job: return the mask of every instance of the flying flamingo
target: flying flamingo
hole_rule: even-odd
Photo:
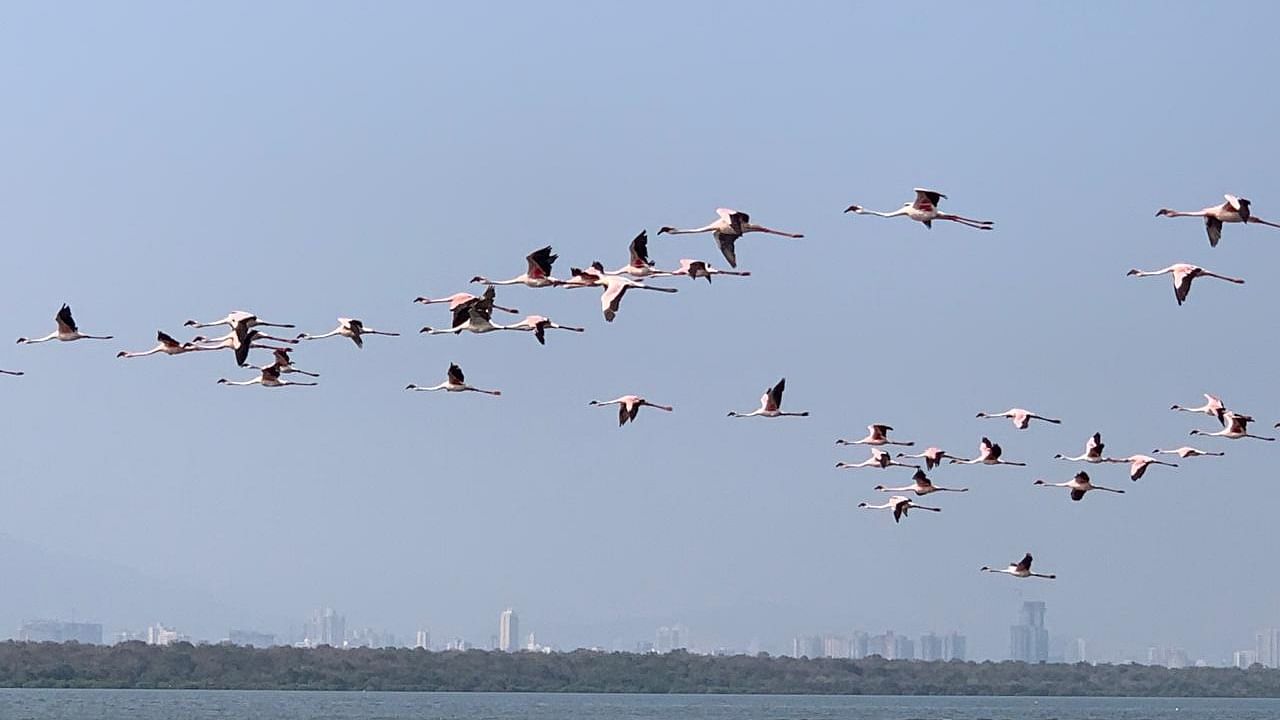
[[[237,325],[243,323],[250,327],[256,327],[260,326],[267,327],[294,328],[296,325],[261,321],[255,314],[236,309],[223,318],[207,322],[200,322],[193,320],[184,321],[184,327],[199,328],[211,327],[221,325],[226,325],[233,328]]]
[[[1178,305],[1182,305],[1187,299],[1193,280],[1198,277],[1211,277],[1237,284],[1244,284],[1245,280],[1214,273],[1195,265],[1184,263],[1177,263],[1162,269],[1153,271],[1144,271],[1132,268],[1127,274],[1128,276],[1145,277],[1156,276],[1164,274],[1172,274],[1173,285]]]
[[[680,267],[666,274],[675,276],[686,275],[693,279],[704,278],[711,284],[712,276],[719,275],[740,276],[744,277],[752,275],[750,271],[727,271],[716,269],[705,261],[684,258],[680,260]]]
[[[17,344],[33,344],[56,340],[67,342],[84,339],[105,340],[113,339],[113,336],[96,336],[84,334],[80,332],[73,318],[70,306],[64,303],[55,317],[57,330],[44,337],[30,339],[23,337],[17,339]]]
[[[717,220],[702,227],[690,229],[681,229],[665,226],[658,230],[658,234],[693,234],[711,232],[726,260],[733,269],[737,267],[735,243],[744,234],[758,232],[792,238],[804,238],[803,234],[775,230],[761,225],[751,223],[749,214],[726,208],[718,208],[716,212],[718,216]]]
[[[539,344],[545,345],[546,330],[561,330],[579,333],[585,332],[584,328],[580,327],[561,325],[544,316],[536,315],[529,315],[519,322],[511,325],[503,326],[504,330],[532,332]]]
[[[311,372],[297,368],[293,364],[290,354],[294,348],[277,347],[272,349],[274,354],[272,365],[282,374],[290,374],[295,373],[316,378],[321,376],[317,373]],[[260,370],[264,368],[254,366],[250,366]]]
[[[648,241],[647,232],[642,230],[631,242],[629,246],[630,259],[628,264],[616,270],[603,273],[609,275],[627,275],[640,278],[670,275],[670,273],[656,269],[655,264],[648,256]]]
[[[1267,221],[1253,216],[1250,209],[1251,202],[1226,193],[1224,203],[1197,211],[1179,211],[1163,208],[1156,212],[1156,217],[1203,217],[1210,245],[1215,248],[1220,240],[1224,223],[1254,223],[1280,228],[1280,224]]]
[[[638,395],[625,395],[609,401],[592,400],[587,404],[591,406],[606,406],[615,404],[619,406],[618,414],[619,426],[623,426],[629,421],[634,422],[641,407],[646,406],[669,412],[673,411],[673,407],[652,403]]]
[[[1056,574],[1045,574],[1035,573],[1031,571],[1033,559],[1031,553],[1026,553],[1023,559],[1016,563],[1010,563],[1007,568],[1002,569],[983,566],[979,571],[987,572],[1008,574],[1015,577],[1022,578],[1027,578],[1032,577],[1050,579],[1056,579]]]
[[[1059,453],[1054,455],[1054,459],[1059,459],[1076,462],[1085,462],[1093,464],[1097,464],[1107,462],[1114,462],[1114,460],[1103,456],[1105,446],[1099,432],[1096,432],[1087,439],[1084,453],[1078,456],[1069,456]]]
[[[1224,456],[1225,452],[1212,452],[1200,450],[1196,448],[1188,446],[1184,446],[1174,449],[1158,449],[1152,450],[1153,454],[1171,454],[1176,455],[1183,459],[1202,456]]]
[[[868,435],[862,439],[856,440],[836,439],[835,445],[859,445],[882,446],[886,445],[907,446],[914,446],[914,441],[893,441],[888,438],[888,433],[894,429],[890,425],[876,423],[868,426]]]
[[[914,454],[898,453],[896,457],[903,458],[920,458],[925,460],[926,464],[926,469],[931,470],[940,465],[943,459],[951,459],[961,461],[967,460],[950,455],[940,448],[934,447],[929,447],[923,452]]]
[[[785,412],[781,410],[783,394],[786,382],[784,376],[776,385],[766,390],[760,401],[762,407],[749,413],[741,413],[734,411],[728,412],[728,417],[753,417],[758,416],[770,418],[783,417],[805,417],[809,416],[809,411],[797,412]]]
[[[886,492],[913,492],[918,496],[923,496],[935,492],[967,492],[969,488],[947,488],[933,485],[923,470],[917,469],[913,476],[913,485],[894,488],[877,485],[874,490]]]
[[[906,203],[900,209],[890,212],[880,212],[866,209],[858,205],[850,205],[844,212],[852,212],[856,214],[866,214],[889,218],[903,216],[921,223],[931,229],[933,220],[942,220],[953,221],[968,227],[984,230],[992,230],[993,221],[975,220],[957,215],[939,212],[937,207],[941,199],[948,197],[937,191],[921,188],[915,188],[916,198],[914,202]]]
[[[1171,406],[1170,410],[1197,413],[1203,413],[1220,418],[1221,412],[1225,410],[1225,406],[1220,398],[1208,393],[1202,393],[1206,400],[1206,404],[1198,407],[1190,408],[1175,404]]]
[[[863,462],[854,464],[843,462],[837,462],[835,466],[838,469],[851,469],[871,467],[875,468],[884,469],[894,466],[909,468],[919,470],[919,466],[915,465],[907,464],[895,461],[888,452],[876,448],[872,448],[869,458]]]
[[[232,349],[237,366],[246,366],[250,349],[257,348],[276,350],[280,348],[261,344],[261,340],[273,340],[296,344],[297,340],[289,340],[266,335],[256,329],[250,329],[244,323],[236,326],[232,332],[218,338],[207,339],[199,335],[192,339],[193,343],[199,344],[202,350],[211,350]]]
[[[452,308],[452,326],[447,329],[434,329],[426,325],[418,332],[428,334],[458,334],[465,330],[472,333],[479,334],[508,329],[504,326],[495,324],[491,321],[495,291],[490,285],[481,297],[465,301]]]
[[[260,369],[260,374],[255,378],[244,381],[230,381],[224,378],[218,380],[217,384],[236,386],[245,386],[259,384],[264,387],[273,388],[291,386],[315,386],[319,383],[311,382],[298,382],[281,379],[281,370],[272,364]]]
[[[527,268],[525,273],[508,280],[494,281],[482,276],[474,276],[470,282],[490,285],[522,285],[533,288],[537,288],[558,285],[563,282],[552,277],[552,267],[558,256],[552,253],[552,246],[546,246],[532,252],[526,256]]]
[[[481,389],[466,384],[464,373],[458,365],[455,363],[450,365],[447,374],[446,381],[438,385],[427,387],[410,384],[406,386],[406,390],[422,391],[475,392],[495,396],[500,396],[502,391]]]
[[[940,512],[942,508],[924,506],[916,504],[907,496],[890,496],[889,501],[883,504],[874,505],[864,502],[860,502],[857,507],[871,510],[892,509],[895,523],[899,522],[901,517],[908,515],[908,511],[911,509],[925,510],[935,512]]]
[[[1125,458],[1110,459],[1109,462],[1118,463],[1129,463],[1129,473],[1131,480],[1136,481],[1142,478],[1149,466],[1154,465],[1162,465],[1172,467],[1179,467],[1176,463],[1165,462],[1149,456],[1140,454],[1136,454]]]
[[[667,293],[679,292],[676,288],[652,286],[623,277],[604,274],[598,263],[594,263],[591,270],[572,268],[573,282],[561,283],[571,288],[597,286],[604,288],[601,298],[602,311],[606,321],[611,322],[615,319],[623,298],[627,291],[632,289],[657,291]]]
[[[1000,445],[992,442],[986,437],[982,437],[980,442],[979,455],[972,459],[951,458],[950,464],[956,464],[973,465],[977,464],[996,465],[1026,466],[1026,462],[1015,462],[1002,459],[1002,449]]]
[[[1075,501],[1080,501],[1088,491],[1097,490],[1121,494],[1126,492],[1121,489],[1113,489],[1095,485],[1091,481],[1087,472],[1080,471],[1069,481],[1062,483],[1049,483],[1043,480],[1036,480],[1033,485],[1049,488],[1066,488],[1070,490],[1070,500]]]
[[[1268,441],[1275,441],[1274,437],[1266,437],[1247,433],[1247,425],[1254,420],[1251,416],[1240,414],[1227,410],[1220,415],[1223,425],[1223,429],[1212,433],[1200,430],[1191,430],[1190,435],[1216,436],[1231,439],[1253,438]]]
[[[302,333],[297,336],[297,340],[314,340],[326,338],[338,335],[351,339],[359,349],[363,347],[363,335],[370,335],[399,336],[399,332],[390,332],[374,330],[366,327],[360,319],[338,318],[339,326],[332,331],[319,335],[314,335]]]
[[[449,296],[435,299],[421,296],[417,297],[413,302],[426,305],[444,303],[448,303],[450,311],[455,310],[460,306],[471,301],[478,300],[479,297],[470,293],[460,292]],[[519,310],[494,304],[493,309],[512,314],[518,314]]]
[[[1031,420],[1039,420],[1054,424],[1060,424],[1061,420],[1039,415],[1021,408],[1012,408],[1003,412],[991,412],[993,413],[981,412],[977,413],[976,418],[1009,418],[1017,429],[1022,430],[1027,429]]]
[[[148,351],[134,352],[121,351],[117,354],[116,358],[132,358],[143,357],[159,353],[170,355],[177,355],[192,352],[207,350],[214,350],[218,348],[200,346],[194,341],[182,343],[163,331],[157,331],[157,345]]]

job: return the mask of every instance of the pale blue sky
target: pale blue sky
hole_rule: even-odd
[[[1101,652],[1175,643],[1213,659],[1251,643],[1255,626],[1280,623],[1280,579],[1270,572],[1277,489],[1269,482],[1276,446],[1204,439],[1196,444],[1230,454],[1153,470],[1135,485],[1114,465],[1094,477],[1131,492],[1073,503],[1030,486],[1038,475],[1061,482],[1079,468],[1048,459],[1099,430],[1117,455],[1182,444],[1203,419],[1166,410],[1211,390],[1270,425],[1277,415],[1272,324],[1280,231],[1230,226],[1212,250],[1198,221],[1154,219],[1157,207],[1201,208],[1229,191],[1252,199],[1256,215],[1280,217],[1274,134],[1279,109],[1264,80],[1280,58],[1264,32],[1280,15],[1270,4],[1024,5],[661,3],[622,6],[275,3],[7,5],[0,21],[0,230],[8,249],[3,337],[47,333],[59,303],[70,302],[84,331],[116,334],[118,342],[8,347],[0,361],[29,375],[5,380],[8,462],[0,488],[0,530],[40,545],[208,588],[255,625],[298,620],[315,605],[337,606],[352,623],[486,639],[507,604],[551,643],[600,642],[680,619],[704,640],[780,648],[792,634],[861,629],[967,631],[974,653],[1002,657],[1020,600],[1045,599],[1053,632],[1088,637]],[[752,235],[738,244],[750,280],[670,281],[680,294],[629,296],[616,323],[602,322],[596,293],[502,288],[500,301],[589,329],[537,344],[525,334],[427,338],[414,331],[448,316],[411,298],[460,291],[472,275],[515,276],[527,252],[550,242],[561,256],[558,273],[596,258],[616,267],[637,230],[708,223],[718,205],[749,211],[758,222],[807,234],[803,241]],[[343,314],[406,336],[301,345],[297,364],[323,373],[321,388],[273,391],[216,387],[218,376],[240,377],[227,354],[117,361],[116,350],[150,348],[154,333],[241,308],[324,332]],[[854,509],[877,482],[908,480],[909,473],[832,470],[866,453],[832,446],[872,421],[890,422],[901,436],[969,455],[986,433],[1032,468],[943,468],[933,479],[974,489],[905,524]],[[850,202],[891,210],[919,184],[950,194],[944,209],[997,221],[994,233],[841,214]],[[1124,272],[1178,261],[1247,278],[1245,287],[1203,282],[1179,309],[1166,279],[1130,280]],[[729,421],[784,374],[789,406],[814,412],[806,421]],[[437,383],[451,360],[503,398],[406,394],[406,382]],[[618,430],[612,413],[585,404],[632,391],[677,407]],[[708,236],[660,237],[650,242],[660,266],[697,256],[724,265]],[[1051,586],[977,574],[1029,551],[1062,578]],[[974,412],[1025,405],[1066,421],[1020,433]],[[152,614],[194,629],[202,619],[160,606]]]

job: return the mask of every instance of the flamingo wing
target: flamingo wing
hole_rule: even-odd
[[[551,274],[553,264],[558,256],[552,253],[552,247],[549,245],[538,249],[529,254],[526,258],[528,264],[527,273],[530,278],[539,279],[546,278]]]
[[[1206,230],[1211,247],[1216,247],[1221,239],[1223,224],[1221,220],[1211,215],[1205,217],[1205,222]]]
[[[75,322],[69,305],[64,304],[56,315],[55,320],[59,328],[59,333],[74,333],[78,329]]]
[[[913,204],[914,209],[929,211],[935,209],[941,200],[947,196],[937,191],[921,188],[915,188],[916,198]]]
[[[465,376],[461,368],[455,363],[451,363],[447,372],[447,378],[450,384],[459,385],[464,384],[465,380]]]

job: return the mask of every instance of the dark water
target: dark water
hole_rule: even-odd
[[[1028,720],[1273,720],[1280,718],[1280,700],[1041,698],[726,696],[288,692],[79,690],[0,690],[0,720],[434,720],[465,718],[472,720],[558,720],[565,717],[604,720],[694,719],[825,720],[1005,719]]]

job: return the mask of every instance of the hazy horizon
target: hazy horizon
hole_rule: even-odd
[[[0,384],[9,407],[7,472],[0,482],[0,533],[67,560],[67,585],[43,586],[37,566],[0,601],[0,634],[14,631],[29,603],[51,618],[125,610],[189,629],[216,612],[268,631],[329,605],[356,625],[486,640],[509,605],[548,643],[656,622],[682,622],[714,644],[781,643],[798,634],[890,629],[965,633],[971,656],[1002,658],[1022,599],[1045,600],[1051,634],[1087,638],[1100,655],[1165,644],[1211,659],[1251,646],[1256,628],[1280,625],[1280,580],[1269,568],[1274,443],[1187,437],[1213,419],[1168,411],[1209,391],[1256,417],[1263,435],[1280,416],[1265,307],[1276,306],[1280,229],[1228,225],[1213,249],[1199,220],[1153,218],[1156,208],[1201,209],[1230,192],[1252,199],[1256,216],[1280,220],[1273,133],[1278,104],[1252,83],[1280,54],[1261,34],[1229,30],[1280,20],[1272,4],[1214,5],[1143,3],[1118,7],[1033,5],[649,4],[639,7],[281,4],[8,6],[0,33],[3,230],[10,252],[0,368],[27,371]],[[617,268],[641,228],[660,268],[690,256],[726,267],[710,236],[656,236],[659,226],[699,227],[723,206],[805,239],[750,235],[737,243],[742,278],[656,280],[679,294],[632,293],[613,324],[602,321],[597,292],[499,287],[499,302],[587,330],[550,335],[544,348],[526,333],[425,337],[417,328],[448,323],[447,310],[410,301],[472,289],[471,276],[514,277],[531,250],[550,243],[559,255],[556,276],[596,259]],[[212,320],[236,308],[323,333],[343,315],[404,336],[369,338],[361,351],[343,337],[297,345],[297,366],[321,373],[319,388],[224,388],[214,380],[251,378],[225,352],[117,361],[116,351],[150,349],[157,329],[188,339],[184,319]],[[984,434],[1029,468],[939,467],[932,479],[973,491],[935,500],[945,511],[904,520],[856,509],[877,484],[907,484],[910,472],[832,469],[867,452],[832,445],[877,421],[895,426],[895,436],[969,457]],[[1075,502],[1030,486],[1038,476],[1060,483],[1085,466],[1052,460],[1098,430],[1114,456],[1192,444],[1227,456],[1189,459],[1130,483],[1123,465],[1087,466],[1096,482],[1129,491]],[[841,213],[851,202],[886,211],[910,200],[917,185],[949,194],[941,209],[997,222],[993,232]],[[1167,280],[1124,277],[1184,260],[1249,281],[1243,287],[1202,280],[1178,308]],[[804,420],[727,420],[785,375],[787,408],[814,413]],[[625,426],[586,402],[634,392],[676,407]],[[406,393],[406,383],[438,383],[451,361],[503,397]],[[65,301],[84,330],[116,340],[17,346],[14,337],[46,334]],[[977,572],[1028,552],[1059,580],[1037,584]],[[1024,431],[973,415],[1013,405],[1064,419]]]

